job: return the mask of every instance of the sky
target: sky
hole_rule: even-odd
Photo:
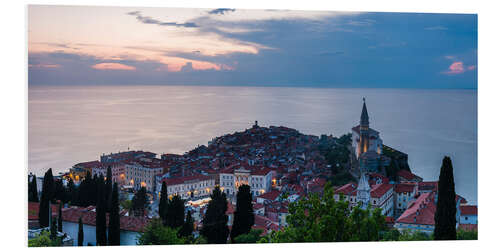
[[[477,89],[477,14],[443,14],[269,10],[152,8],[134,7],[98,7],[29,5],[28,10],[28,86],[43,85],[209,85],[236,86],[267,86],[349,88],[396,88]]]

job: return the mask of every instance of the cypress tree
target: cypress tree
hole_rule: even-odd
[[[234,239],[238,236],[242,234],[248,234],[251,228],[254,224],[254,217],[252,201],[252,195],[250,190],[250,186],[246,185],[242,185],[238,188],[237,199],[236,210],[234,214],[234,220],[231,232],[231,240],[234,244]]]
[[[229,232],[227,224],[228,220],[228,216],[226,215],[227,207],[227,201],[225,193],[222,193],[218,185],[213,191],[211,195],[211,201],[208,203],[206,212],[204,217],[202,221],[203,226],[200,233],[206,238],[209,244],[223,244],[227,243],[227,239]]]
[[[146,195],[146,191],[145,187],[141,187],[136,193],[133,198],[132,201],[132,209],[134,213],[135,216],[141,216],[141,218],[144,214],[145,209],[147,206],[147,204],[148,200]]]
[[[43,183],[42,190],[41,199],[39,207],[39,224],[41,228],[50,226],[49,223],[49,216],[51,216],[52,210],[51,212],[50,204],[49,204],[53,197],[53,177],[51,168],[49,168],[49,170],[45,173]]]
[[[112,183],[112,171],[110,166],[108,166],[107,169],[105,185],[105,195],[107,203],[107,207],[106,211],[109,212],[111,207],[111,198],[113,186]]]
[[[194,227],[194,221],[191,215],[191,211],[188,211],[186,215],[186,219],[179,232],[179,236],[182,237],[188,237],[192,236],[193,231]]]
[[[79,224],[78,229],[78,246],[83,246],[84,235],[82,219],[80,216],[78,223]]]
[[[39,202],[37,187],[37,184],[36,175],[32,175],[32,179],[30,183],[29,181],[28,196],[28,200],[31,202]]]
[[[120,245],[120,222],[119,207],[119,203],[118,186],[115,182],[112,189],[111,204],[109,217],[108,234],[108,245],[110,245],[115,246]]]
[[[50,238],[53,240],[57,238],[57,230],[56,219],[57,218],[53,217],[52,218],[50,229]]]
[[[184,209],[185,211],[184,201],[179,195],[175,195],[172,199],[168,204],[167,208],[167,212],[168,216],[166,218],[166,224],[168,227],[175,228],[181,227],[184,223]]]
[[[435,214],[435,221],[434,238],[437,240],[456,240],[456,197],[454,180],[452,163],[450,157],[446,156],[443,160],[438,183],[438,197],[437,206]]]
[[[96,179],[96,184],[98,192],[97,193],[96,216],[96,244],[104,247],[107,243],[106,228],[106,207],[105,192],[104,181],[102,175]]]
[[[63,220],[62,219],[62,206],[63,202],[62,201],[59,203],[58,216],[58,222],[57,220],[58,226],[58,230],[59,232],[63,232],[62,225]]]
[[[160,193],[159,210],[158,209],[159,217],[161,218],[163,225],[166,225],[167,212],[168,202],[169,204],[167,187],[165,182],[162,182],[162,185]]]

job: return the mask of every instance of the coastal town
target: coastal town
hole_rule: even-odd
[[[192,216],[194,237],[198,237],[203,226],[203,220],[214,189],[220,189],[227,199],[227,226],[231,229],[234,220],[239,186],[249,185],[254,215],[253,229],[260,229],[262,236],[284,230],[288,225],[289,205],[313,195],[324,196],[325,185],[332,185],[334,190],[333,199],[347,201],[350,211],[359,206],[363,210],[379,209],[384,217],[387,228],[404,232],[433,234],[435,225],[435,218],[438,196],[438,176],[433,180],[424,180],[412,172],[408,163],[408,155],[383,143],[381,132],[370,127],[367,105],[363,98],[360,121],[351,129],[350,133],[339,137],[331,135],[305,135],[294,129],[282,126],[263,127],[256,121],[246,130],[214,138],[205,145],[200,145],[185,154],[158,154],[140,150],[103,154],[96,160],[78,163],[71,167],[68,172],[53,178],[64,187],[71,185],[80,186],[89,176],[106,176],[110,168],[112,181],[119,187],[120,207],[120,232],[122,245],[133,245],[137,243],[136,239],[150,221],[160,216],[159,209],[160,198],[165,195],[170,199],[176,196],[185,201],[185,212]],[[86,231],[84,245],[95,245],[96,209],[94,205],[80,206],[67,202],[61,210],[63,224],[64,244],[75,245],[80,217]],[[467,198],[456,194],[456,229],[468,231],[477,231],[477,204],[468,204]],[[43,229],[38,224],[39,204],[30,200],[28,210],[29,238],[36,237]],[[146,191],[148,203],[144,213],[136,215],[127,204],[141,188]],[[28,179],[31,184],[35,178],[37,194],[41,195],[43,179],[30,174]],[[50,216],[58,217],[58,206],[52,203]],[[166,194],[162,192],[162,186],[166,186]]]

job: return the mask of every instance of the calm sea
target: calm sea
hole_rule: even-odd
[[[477,200],[477,90],[418,90],[396,89],[328,89],[306,88],[235,87],[164,86],[101,86],[79,87],[29,86],[29,171],[41,176],[46,169],[52,168],[55,174],[65,171],[78,162],[97,160],[100,154],[129,150],[146,150],[158,153],[183,153],[198,145],[205,144],[214,137],[243,130],[250,127],[256,119],[261,126],[280,125],[294,128],[305,134],[332,134],[337,136],[350,132],[351,128],[359,123],[363,97],[366,97],[371,127],[381,132],[384,143],[408,154],[411,170],[426,180],[437,180],[443,156],[448,155],[452,157],[457,192],[474,204]]]

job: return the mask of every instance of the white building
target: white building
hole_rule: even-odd
[[[156,193],[160,198],[161,192],[162,181],[166,183],[167,187],[168,196],[178,195],[184,199],[188,199],[208,197],[212,192],[215,187],[215,180],[212,176],[198,175],[194,175],[192,176],[188,176],[172,178],[165,178],[159,181],[156,185]]]
[[[133,162],[125,164],[125,171],[126,183],[134,187],[134,189],[139,189],[144,186],[148,192],[154,192],[155,188],[155,176],[163,173],[163,168],[158,164],[151,164],[152,162],[143,161],[145,162]]]
[[[236,169],[226,169],[222,171],[219,175],[220,181],[219,180],[220,186],[222,191],[229,195],[235,195],[237,192],[239,186],[245,184],[250,186],[252,195],[257,196],[270,191],[272,184],[272,170],[266,168],[250,170],[243,167],[240,167]]]
[[[408,207],[408,206],[412,200],[413,201],[416,194],[417,188],[417,184],[415,183],[402,183],[398,184],[395,184],[395,189],[394,191],[395,195],[394,204],[395,202],[394,214],[394,218],[399,218],[399,217]]]

